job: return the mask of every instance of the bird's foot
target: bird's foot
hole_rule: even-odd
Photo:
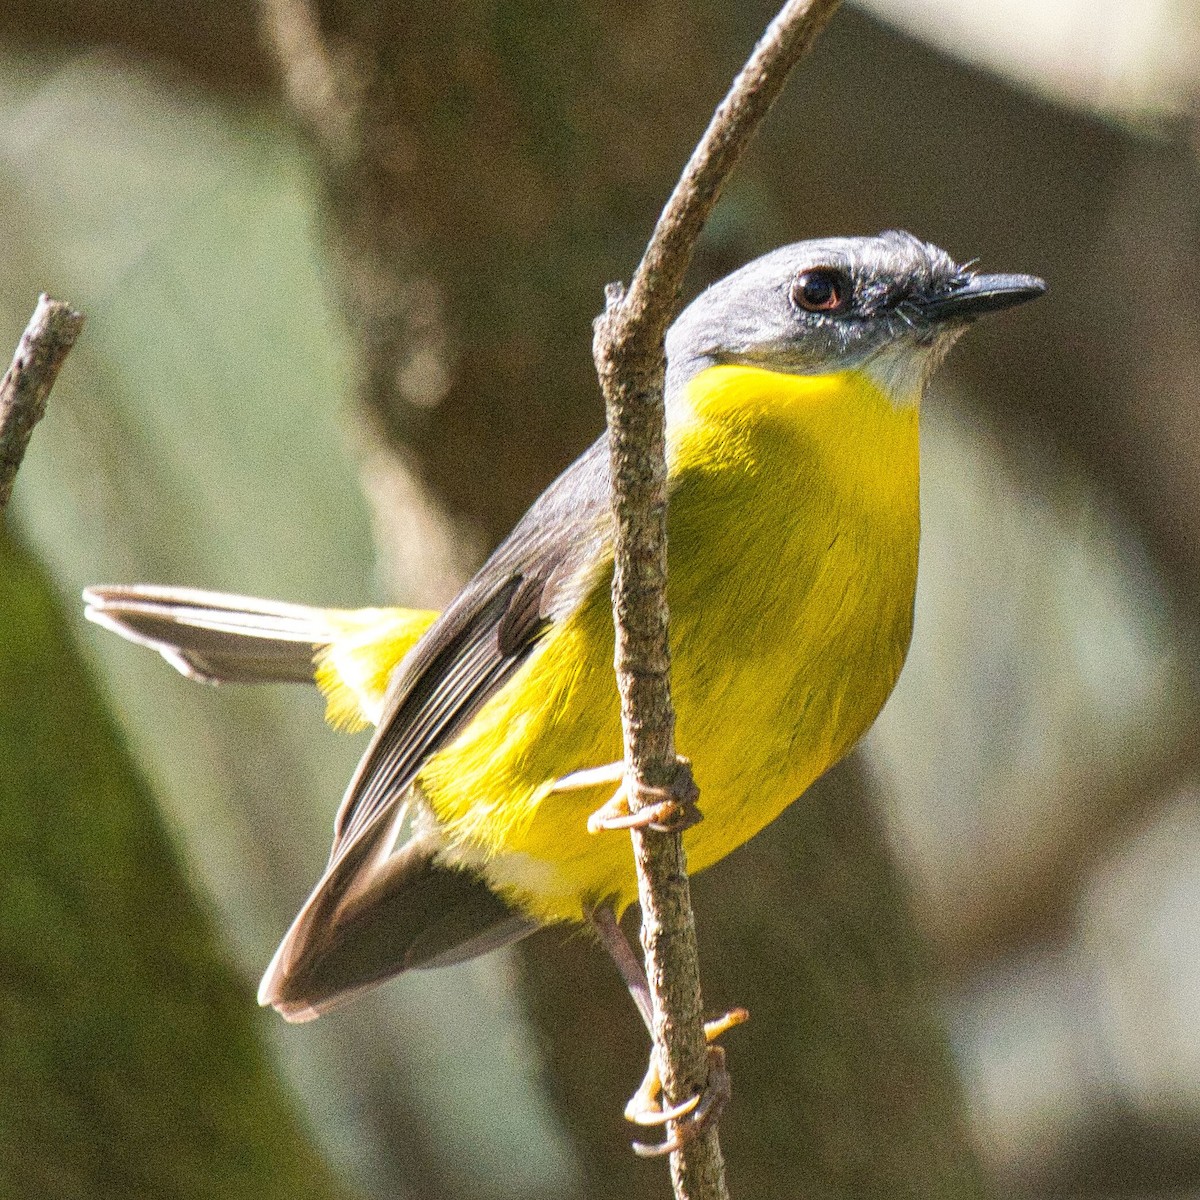
[[[662,1082],[656,1052],[652,1050],[646,1075],[625,1108],[626,1120],[643,1127],[653,1127],[675,1122],[675,1128],[662,1143],[633,1142],[632,1149],[640,1157],[657,1157],[672,1153],[696,1138],[716,1119],[731,1097],[732,1087],[723,1047],[715,1044],[715,1039],[731,1028],[750,1019],[747,1009],[739,1008],[705,1024],[705,1037],[708,1044],[708,1073],[705,1086],[700,1093],[675,1106],[665,1106],[662,1102]]]
[[[643,787],[643,802],[636,811],[631,809],[624,781],[607,803],[589,816],[587,826],[590,833],[638,828],[678,834],[700,822],[703,816],[697,803],[699,793],[687,759],[678,758],[674,780],[666,787]]]

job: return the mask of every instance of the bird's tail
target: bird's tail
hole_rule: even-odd
[[[434,619],[437,613],[402,609],[325,609],[194,589],[148,585],[103,585],[84,589],[85,617],[134,642],[152,648],[184,675],[205,682],[317,682],[327,699],[329,721],[340,726],[359,726],[376,719],[391,672]]]

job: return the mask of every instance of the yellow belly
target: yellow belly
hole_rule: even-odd
[[[683,837],[691,870],[709,866],[757,832],[849,750],[877,715],[898,677],[910,639],[919,536],[917,411],[914,405],[896,405],[862,375],[793,376],[740,367],[713,367],[689,384],[687,418],[673,421],[668,446],[671,489],[668,521],[672,672],[679,752],[691,759],[705,819]],[[599,565],[589,597],[572,617],[555,626],[518,672],[450,746],[428,760],[418,781],[449,837],[509,897],[542,920],[575,919],[603,899],[624,907],[637,897],[628,839],[616,834],[588,835],[586,817],[608,797],[603,789],[552,793],[555,778],[621,758],[620,715],[612,672],[611,562]]]

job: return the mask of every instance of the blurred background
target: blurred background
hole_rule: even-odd
[[[322,1196],[490,1200],[668,1195],[664,1170],[630,1157],[620,1111],[645,1062],[642,1035],[612,970],[585,938],[555,930],[463,967],[404,978],[311,1025],[291,1028],[253,1008],[252,986],[324,861],[332,812],[363,743],[323,728],[319,698],[307,689],[204,689],[83,621],[77,593],[90,582],[172,582],[316,603],[443,603],[542,487],[598,432],[603,416],[590,361],[590,324],[607,280],[628,277],[661,204],[715,104],[773,10],[771,4],[377,0],[7,2],[0,11],[0,347],[14,346],[40,289],[69,300],[89,315],[19,477],[0,578],[0,1190],[15,1197]],[[839,13],[738,170],[704,238],[689,291],[784,240],[902,226],[989,270],[1033,271],[1051,282],[1048,298],[974,330],[938,377],[923,416],[925,530],[915,643],[898,691],[861,751],[765,833],[695,883],[708,1004],[747,1004],[755,1021],[727,1038],[737,1096],[721,1126],[736,1197],[1163,1197],[1200,1196],[1200,474],[1199,4],[1194,0],[863,0]]]

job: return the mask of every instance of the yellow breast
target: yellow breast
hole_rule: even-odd
[[[919,535],[917,409],[895,403],[860,373],[798,377],[726,365],[703,371],[689,384],[683,415],[673,420],[667,441],[671,489],[668,522],[671,641],[679,749],[693,764],[705,819],[684,836],[691,868],[702,869],[735,848],[769,822],[853,745],[877,715],[899,675],[911,633]],[[586,833],[586,817],[607,797],[602,790],[552,793],[555,778],[621,758],[621,737],[612,663],[611,562],[599,565],[590,595],[572,617],[554,627],[512,680],[486,705],[457,740],[428,761],[418,780],[451,838],[509,896],[542,919],[578,918],[587,907],[607,898],[623,907],[637,897],[627,838]]]

